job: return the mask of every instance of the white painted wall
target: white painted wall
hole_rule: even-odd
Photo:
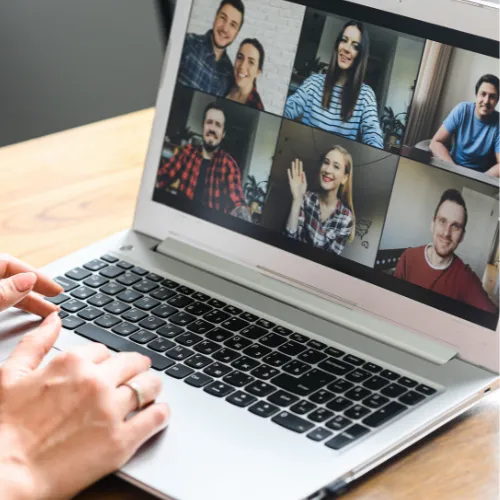
[[[269,0],[265,3],[260,0],[245,0],[245,19],[243,27],[235,40],[228,50],[228,55],[234,63],[240,42],[247,38],[257,38],[264,47],[266,55],[264,70],[257,84],[258,89],[264,104],[266,111],[281,115],[285,104],[303,19],[305,7],[280,0]],[[201,34],[212,28],[215,16],[221,0],[195,0],[187,32]]]

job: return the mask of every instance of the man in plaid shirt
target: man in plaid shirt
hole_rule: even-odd
[[[203,35],[187,34],[183,50],[179,72],[179,82],[183,85],[222,97],[226,95],[232,82],[233,74],[233,65],[225,50],[233,43],[243,24],[245,9],[242,0],[222,0],[216,15],[212,29]]]
[[[205,110],[203,121],[203,147],[196,147],[189,144],[159,167],[156,188],[170,191],[175,190],[189,199],[208,206],[213,209],[251,221],[250,215],[242,188],[240,170],[234,158],[220,148],[221,143],[225,136],[226,121],[224,111],[215,103],[210,103]]]

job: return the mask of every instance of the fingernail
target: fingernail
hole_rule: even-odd
[[[31,272],[23,273],[14,276],[12,279],[15,287],[18,292],[24,292],[28,290],[33,287],[37,280],[37,275]]]

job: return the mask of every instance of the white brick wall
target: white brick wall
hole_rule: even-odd
[[[243,0],[245,7],[245,21],[242,29],[233,43],[228,49],[228,55],[234,64],[237,50],[241,41],[246,38],[257,38],[265,48],[265,61],[264,70],[258,81],[257,86],[265,107],[266,111],[280,115],[283,113],[305,11],[305,7],[280,0]],[[195,0],[187,32],[201,34],[211,29],[220,0]]]

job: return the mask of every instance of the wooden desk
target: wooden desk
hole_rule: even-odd
[[[135,201],[143,166],[153,115],[152,109],[132,114],[0,149],[0,250],[11,253],[37,266],[41,266],[83,246],[131,226]],[[499,499],[499,475],[498,418],[500,396],[497,392],[458,419],[369,475],[345,495],[345,500],[401,500],[406,499],[495,500]],[[150,496],[114,477],[108,477],[77,496],[79,500],[153,500]]]

